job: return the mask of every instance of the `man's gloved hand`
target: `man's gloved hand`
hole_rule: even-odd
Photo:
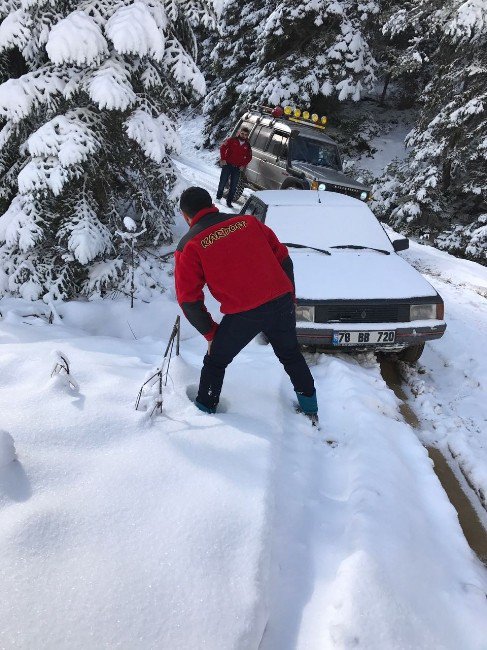
[[[221,159],[218,164],[222,167],[226,165],[227,163],[226,161]]]

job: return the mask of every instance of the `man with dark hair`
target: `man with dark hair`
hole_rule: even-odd
[[[216,197],[218,201],[222,198],[224,189],[230,178],[230,187],[227,196],[227,206],[231,208],[233,207],[232,203],[238,184],[241,173],[252,159],[252,152],[251,147],[248,141],[249,135],[249,129],[246,127],[241,127],[236,136],[227,139],[220,147],[220,159],[219,163],[222,168]]]
[[[318,408],[313,378],[298,345],[296,331],[293,265],[286,248],[277,238],[273,231],[251,215],[233,215],[220,213],[214,205],[208,192],[201,187],[190,187],[181,194],[180,209],[190,229],[179,243],[175,255],[175,280],[177,299],[187,319],[208,340],[208,351],[204,359],[198,392],[195,403],[200,410],[214,414],[219,400],[226,368],[236,355],[261,331],[265,334],[293,384],[301,410],[316,423]],[[220,303],[223,319],[218,326],[205,307],[203,289],[205,285]]]

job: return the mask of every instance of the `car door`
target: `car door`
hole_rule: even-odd
[[[265,125],[261,125],[256,127],[250,140],[250,144],[252,148],[252,159],[247,168],[246,174],[249,181],[257,187],[264,189],[268,187],[265,183],[265,151],[272,133],[271,128]]]
[[[251,134],[249,139],[249,143],[252,149],[252,159],[248,165],[245,172],[247,179],[250,183],[254,185],[259,185],[257,184],[259,157],[259,151],[256,146],[256,142],[261,129],[263,125],[257,124],[256,125]]]
[[[265,187],[269,189],[280,189],[285,178],[290,174],[286,171],[287,161],[287,154],[288,134],[275,130],[270,138],[267,149],[265,153],[265,175],[266,183]]]

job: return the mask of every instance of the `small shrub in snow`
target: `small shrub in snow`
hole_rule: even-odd
[[[71,374],[69,358],[65,354],[59,351],[54,351],[52,355],[55,361],[51,374],[54,384],[59,386],[68,388],[78,393],[79,388],[78,384]]]
[[[2,127],[0,134],[0,267],[4,273],[1,291],[15,293],[30,299],[60,299],[78,294],[101,295],[115,288],[123,290],[129,285],[131,248],[120,238],[124,218],[130,217],[144,234],[136,241],[136,255],[148,247],[170,240],[176,172],[170,156],[180,148],[173,122],[175,110],[205,91],[205,83],[195,63],[197,51],[192,29],[198,24],[209,24],[212,15],[205,0],[181,0],[172,3],[161,0],[55,0],[44,1],[6,0],[0,2],[0,101]],[[146,265],[138,277],[140,293],[159,286],[158,270]]]

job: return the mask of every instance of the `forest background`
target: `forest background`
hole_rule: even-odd
[[[395,228],[455,254],[485,264],[487,248],[487,2],[483,0],[412,0],[408,2],[338,0],[219,2],[193,0],[0,0],[0,293],[45,300],[135,292],[141,298],[161,289],[160,246],[170,242],[175,205],[181,188],[173,161],[179,150],[178,123],[201,110],[205,117],[206,146],[215,147],[251,104],[304,106],[329,117],[330,135],[337,139],[347,159],[347,171],[373,186],[375,214]],[[408,125],[405,154],[374,173],[360,168],[359,160],[374,155],[374,142],[399,124]]]

